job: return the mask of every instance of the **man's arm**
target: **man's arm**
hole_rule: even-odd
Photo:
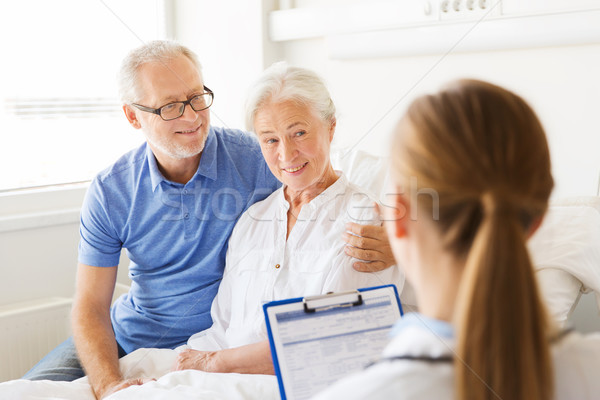
[[[124,381],[119,369],[118,353],[117,346],[110,318],[110,306],[116,280],[117,267],[94,267],[79,263],[77,273],[75,298],[72,312],[72,322],[73,336],[80,361],[89,379],[95,394],[99,399],[110,393],[134,384],[142,384],[137,380]]]
[[[350,256],[367,262],[355,262],[353,266],[357,271],[366,272],[376,272],[384,270],[395,264],[394,258],[384,226],[365,225],[349,222],[345,229],[353,234],[343,233],[343,239],[347,244],[344,251]]]

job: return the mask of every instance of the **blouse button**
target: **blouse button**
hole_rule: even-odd
[[[280,264],[276,264],[275,267],[277,269],[281,268],[280,267]]]

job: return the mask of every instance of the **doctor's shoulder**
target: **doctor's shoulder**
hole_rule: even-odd
[[[365,399],[374,400],[383,399],[408,400],[453,399],[453,377],[450,366],[443,367],[442,373],[437,373],[431,370],[429,363],[421,361],[410,361],[405,360],[399,361],[379,362],[358,373],[350,375],[342,379],[316,396],[311,400],[332,400],[336,399],[353,400]]]

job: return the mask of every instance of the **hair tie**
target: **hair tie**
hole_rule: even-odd
[[[488,190],[482,193],[480,201],[483,209],[484,215],[503,214],[509,213],[511,210],[511,204],[507,197],[503,195],[496,191]]]

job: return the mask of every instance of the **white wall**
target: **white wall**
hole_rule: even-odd
[[[226,1],[194,0],[175,0],[175,37],[197,53],[202,65],[205,84],[215,92],[215,99],[211,111],[211,121],[212,125],[243,129],[243,110],[248,86],[263,71],[264,67],[280,57],[277,53],[278,45],[268,41],[266,33],[268,12],[275,9],[275,0],[230,0]]]
[[[452,79],[469,77],[488,80],[513,90],[530,102],[547,130],[554,164],[554,172],[557,183],[555,194],[559,196],[596,194],[600,169],[600,123],[598,117],[600,106],[600,80],[597,75],[600,65],[600,45],[593,45],[457,54],[442,56],[397,57],[348,61],[328,60],[324,39],[292,41],[284,45],[284,56],[290,63],[315,69],[326,78],[339,110],[337,140],[340,145],[354,145],[376,154],[385,154],[389,133],[407,105],[416,95],[439,88],[442,84]]]
[[[77,250],[79,238],[79,210],[87,187],[86,183],[48,188],[42,188],[4,193],[0,193],[0,269],[1,275],[0,306],[52,297],[72,297],[74,293],[77,262]],[[123,252],[117,279],[119,283],[129,284],[127,269],[128,262]]]
[[[33,229],[27,229],[0,233],[0,257],[2,268],[2,291],[0,291],[0,306],[40,298],[56,296],[71,297],[73,293],[75,273],[76,269],[77,247],[72,245],[77,243],[78,233],[78,224],[71,223],[63,225]]]

